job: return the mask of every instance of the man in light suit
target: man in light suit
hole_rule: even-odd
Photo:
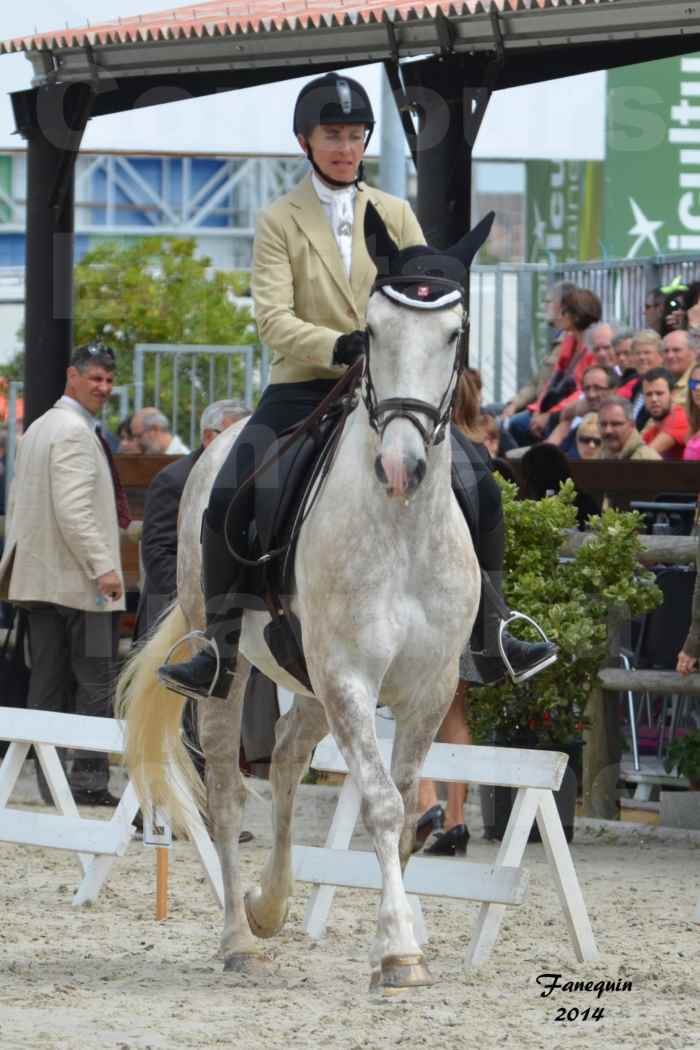
[[[0,566],[0,596],[27,609],[32,672],[28,700],[29,708],[57,711],[74,710],[79,714],[105,716],[111,715],[110,693],[118,640],[118,611],[125,609],[117,502],[124,497],[115,478],[106,445],[98,430],[98,414],[111,393],[116,362],[113,351],[101,343],[76,348],[71,358],[64,395],[27,430],[19,445],[9,508],[9,526],[4,554]],[[108,790],[109,769],[107,755],[83,751],[73,764],[70,780],[77,803],[98,805],[116,805]]]

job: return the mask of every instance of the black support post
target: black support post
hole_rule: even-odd
[[[25,374],[24,379],[25,427],[49,409],[63,391],[72,343],[73,202],[73,174],[68,175],[69,181],[61,208],[51,207],[50,200],[57,168],[62,158],[62,152],[50,144],[38,128],[28,139],[25,337]]]
[[[74,240],[74,165],[93,96],[92,90],[84,85],[76,85],[69,89],[55,86],[15,94],[13,101],[18,129],[28,142],[26,260],[24,414],[25,427],[49,409],[63,391],[72,344]]]
[[[427,240],[433,246],[443,248],[455,243],[470,225],[471,199],[471,145],[465,133],[464,100],[465,96],[464,77],[461,59],[455,56],[444,60],[437,59],[405,64],[402,68],[410,98],[420,114],[416,155],[418,183],[417,214]]]

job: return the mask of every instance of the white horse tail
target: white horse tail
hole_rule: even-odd
[[[192,809],[192,801],[203,813],[206,805],[205,788],[183,742],[181,731],[182,714],[186,699],[165,688],[158,680],[157,669],[164,662],[169,651],[188,629],[182,607],[176,602],[164,616],[154,632],[127,662],[118,679],[115,700],[115,716],[125,721],[125,761],[142,807],[159,806],[166,812],[173,828],[184,830],[186,809]]]

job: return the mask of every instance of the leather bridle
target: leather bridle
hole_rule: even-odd
[[[430,403],[419,399],[396,397],[377,401],[376,390],[372,381],[369,342],[366,350],[364,381],[362,395],[368,414],[370,427],[382,438],[387,427],[392,421],[399,418],[406,419],[415,426],[421,437],[426,451],[444,440],[451,419],[460,374],[464,366],[463,334],[466,326],[467,316],[463,310],[461,331],[457,341],[452,372],[446,389],[437,407]],[[447,278],[417,274],[411,275],[377,277],[370,294],[390,286],[395,289],[424,284],[432,288],[445,289],[446,296],[449,292],[459,292],[459,298],[451,297],[445,304],[416,300],[415,308],[407,296],[402,296],[399,305],[422,311],[452,308],[458,303],[464,304],[464,289],[462,285]],[[426,416],[432,425],[430,429],[418,416]],[[390,297],[392,302],[398,301]]]

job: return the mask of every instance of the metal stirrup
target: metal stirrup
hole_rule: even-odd
[[[535,669],[530,669],[526,672],[519,673],[514,670],[506,654],[503,643],[503,634],[512,622],[521,620],[526,622],[532,626],[539,634],[544,643],[548,643],[549,639],[542,628],[536,621],[526,614],[514,611],[505,619],[501,619],[499,627],[498,638],[498,644],[501,657],[508,674],[513,682],[517,684],[531,676]]]
[[[174,643],[168,651],[163,664],[168,664],[173,653],[185,642],[191,639],[198,638],[203,640],[210,648],[214,654],[216,662],[216,671],[209,690],[206,695],[206,699],[212,698],[214,688],[218,682],[221,669],[221,660],[218,647],[216,640],[208,637],[205,632],[199,629],[195,629],[188,632]],[[190,696],[190,693],[184,695]]]

